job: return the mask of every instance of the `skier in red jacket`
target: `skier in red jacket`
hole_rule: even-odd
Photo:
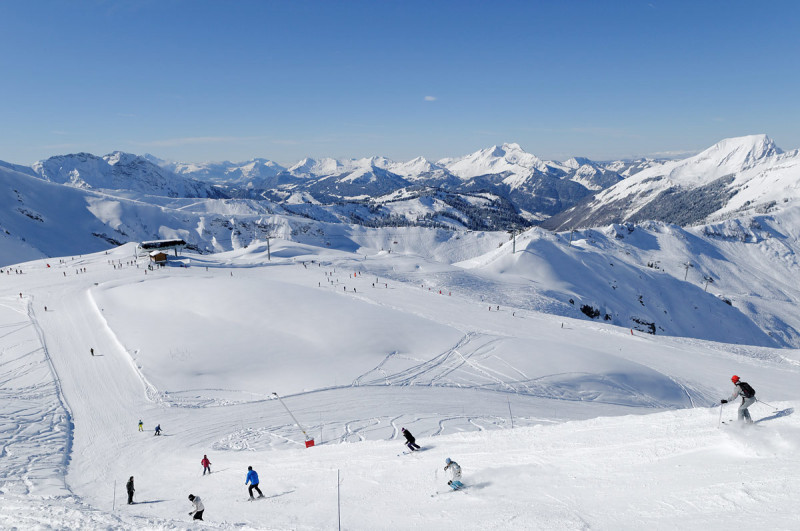
[[[204,456],[202,460],[201,459],[201,463],[204,468],[203,475],[205,475],[207,471],[210,475],[211,472],[210,467],[210,462],[206,455],[204,453]]]

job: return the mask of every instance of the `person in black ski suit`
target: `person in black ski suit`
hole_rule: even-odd
[[[743,381],[735,374],[731,379],[735,387],[734,393],[727,400],[722,398],[721,403],[724,404],[734,401],[737,397],[742,396],[742,401],[738,409],[738,420],[750,424],[754,423],[747,408],[756,401],[755,392],[750,385]]]
[[[126,484],[126,488],[128,496],[128,500],[127,503],[129,504],[133,504],[133,498],[135,490],[134,487],[134,478],[135,477],[131,476]]]
[[[414,451],[420,449],[420,446],[415,443],[415,438],[409,431],[402,427],[401,432],[406,440],[406,445],[410,451]]]

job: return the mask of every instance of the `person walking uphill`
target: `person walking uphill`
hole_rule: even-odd
[[[203,474],[204,475],[205,475],[207,471],[210,475],[211,472],[210,467],[210,462],[206,455],[204,453],[204,457],[201,461],[202,466],[204,467]]]
[[[749,424],[753,424],[748,408],[756,401],[755,396],[755,390],[747,383],[741,380],[737,375],[733,375],[731,378],[735,388],[734,393],[727,399],[722,399],[720,404],[725,404],[729,402],[733,402],[736,398],[740,396],[742,397],[742,401],[738,409],[738,420],[743,421]]]
[[[250,484],[249,489],[248,489],[251,502],[254,498],[253,493],[254,488],[259,494],[259,498],[263,498],[263,494],[258,487],[259,484],[259,480],[257,472],[253,470],[252,466],[248,466],[248,472],[246,478],[245,485]]]
[[[135,477],[131,476],[126,484],[126,488],[128,496],[128,500],[127,503],[129,504],[133,504],[133,498],[135,490],[134,485],[134,478]]]
[[[200,497],[192,494],[189,494],[188,498],[194,506],[193,510],[188,513],[192,516],[194,520],[203,520],[204,505],[203,504]]]
[[[415,451],[420,449],[420,446],[415,443],[415,438],[409,431],[402,427],[401,432],[406,440],[406,445],[410,451]]]

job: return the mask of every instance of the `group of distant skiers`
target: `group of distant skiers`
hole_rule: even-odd
[[[455,461],[447,457],[444,470],[449,473],[450,478],[447,483],[454,491],[464,487],[461,481],[461,466]],[[248,466],[245,482],[248,488],[250,502],[255,499],[253,491],[258,493],[257,498],[264,498],[263,494],[259,487],[259,476],[252,466]],[[188,499],[193,505],[193,510],[188,513],[196,520],[203,520],[203,514],[205,509],[200,496],[189,494]],[[406,445],[410,451],[416,451],[421,449],[411,432],[402,427],[401,432],[406,440]],[[127,504],[134,504],[133,500],[135,489],[133,476],[131,476],[126,484],[126,488],[128,496]],[[211,474],[211,463],[208,456],[204,454],[200,462],[203,467],[203,475]],[[138,425],[139,431],[143,431],[143,423],[140,419]],[[160,425],[156,425],[155,435],[160,435]]]
[[[245,485],[249,485],[248,490],[250,497],[250,501],[254,500],[253,491],[255,490],[258,494],[258,498],[265,497],[259,487],[259,478],[257,472],[249,465],[245,480]],[[203,520],[204,506],[200,497],[193,494],[189,494],[188,499],[193,505],[193,510],[188,513],[195,520]],[[126,484],[128,499],[127,504],[134,504],[133,498],[135,490],[134,483],[134,478],[132,475]],[[210,468],[211,462],[205,454],[200,464],[203,466],[203,475],[212,473]]]
[[[734,374],[731,379],[735,389],[733,393],[729,398],[720,400],[722,405],[732,402],[741,396],[742,400],[738,409],[738,420],[751,425],[753,422],[748,409],[756,401],[754,388]],[[448,473],[449,477],[447,484],[454,490],[458,490],[466,486],[461,482],[462,472],[460,465],[455,461],[448,457],[445,461],[444,471]],[[251,501],[255,499],[253,491],[258,492],[258,498],[264,498],[263,494],[259,487],[259,476],[252,466],[248,466],[245,482],[248,487],[249,498]],[[190,493],[188,499],[193,505],[193,510],[188,513],[196,520],[203,520],[204,506],[200,497]],[[403,427],[401,433],[405,439],[405,444],[411,453],[421,449],[412,433]],[[128,504],[133,504],[134,486],[134,479],[132,475],[126,485],[128,496]],[[203,467],[203,475],[211,473],[211,463],[206,454],[200,462]],[[161,435],[160,423],[155,429],[155,435]],[[139,431],[143,431],[143,424],[140,419],[138,426]]]

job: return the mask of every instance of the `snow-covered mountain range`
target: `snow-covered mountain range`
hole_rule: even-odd
[[[95,189],[119,192],[135,192],[140,194],[170,197],[220,198],[225,196],[220,191],[209,185],[191,178],[178,176],[152,163],[143,157],[117,151],[101,157],[86,153],[53,157],[33,164],[32,169],[35,174],[44,180],[77,188]]]
[[[562,163],[544,162],[511,144],[484,150],[463,158],[430,163],[420,158],[403,165],[381,158],[350,160],[305,160],[285,170],[263,161],[240,166],[207,166],[201,171],[242,175],[244,166],[269,181],[285,183],[262,199],[226,197],[236,188],[229,184],[207,185],[190,177],[176,175],[142,157],[116,153],[101,157],[84,154],[51,158],[29,167],[5,163],[0,166],[0,195],[0,265],[39,258],[95,252],[125,243],[164,238],[183,238],[191,250],[202,253],[234,250],[271,237],[352,251],[362,248],[430,255],[447,242],[462,241],[469,253],[447,252],[453,263],[487,252],[510,238],[504,231],[490,231],[507,223],[517,206],[507,193],[485,191],[492,183],[533,201],[537,197],[528,186],[586,187],[576,181],[602,188],[593,198],[547,220],[543,225],[566,229],[589,224],[600,228],[571,234],[577,248],[590,247],[593,252],[571,257],[582,265],[556,273],[565,283],[520,305],[576,317],[600,318],[617,325],[659,333],[712,339],[730,336],[752,324],[764,334],[758,344],[800,345],[800,323],[776,317],[773,294],[780,275],[790,275],[794,261],[780,260],[773,269],[778,276],[765,282],[765,290],[750,301],[742,268],[723,246],[732,240],[772,247],[779,257],[793,247],[794,225],[771,217],[798,205],[798,151],[783,152],[763,135],[726,140],[687,160],[642,163],[643,169],[624,179],[602,166],[579,157]],[[694,330],[690,321],[676,320],[676,309],[699,282],[716,282],[711,306],[746,318],[732,329]],[[682,249],[680,263],[691,263],[695,285],[682,267],[662,265],[672,259],[658,252],[659,246]],[[476,187],[471,193],[418,184],[433,174],[441,182],[453,180]],[[550,238],[530,229],[521,241],[530,238],[538,242],[529,253],[551,255]],[[640,297],[656,284],[678,299],[660,297],[656,305]],[[719,278],[737,279],[727,290]],[[703,263],[704,254],[726,258]],[[356,195],[362,199],[349,201],[333,199]],[[668,268],[671,276],[653,274]],[[619,276],[621,268],[629,268],[629,275]],[[415,230],[400,227],[428,224]],[[705,222],[695,228],[679,228]]]
[[[612,166],[629,175],[643,164],[658,165],[661,161],[599,163],[583,158],[574,158],[562,163],[541,160],[525,151],[517,144],[503,144],[462,157],[431,162],[419,157],[406,162],[396,162],[383,157],[356,159],[303,159],[287,169],[265,158],[239,163],[178,163],[165,161],[151,155],[140,156],[116,152],[101,157],[84,153],[51,157],[28,167],[1,162],[0,167],[60,184],[132,198],[138,195],[183,198],[251,199],[277,205],[289,211],[318,220],[336,220],[373,226],[419,225],[488,230],[517,229],[548,218],[596,191],[604,189],[624,178]]]
[[[796,199],[800,156],[797,151],[783,152],[764,134],[724,140],[697,155],[684,160],[664,161],[648,160],[599,163],[578,156],[563,162],[545,161],[523,150],[517,143],[495,146],[461,157],[430,162],[420,157],[407,162],[395,162],[383,157],[356,159],[305,159],[286,169],[264,158],[241,163],[171,163],[152,157],[116,152],[100,157],[84,153],[51,157],[29,167],[0,162],[0,171],[14,178],[33,177],[74,188],[185,211],[182,199],[210,199],[200,209],[226,216],[232,211],[297,215],[316,221],[353,223],[371,227],[404,225],[479,230],[519,229],[539,223],[545,228],[562,230],[652,219],[683,225],[724,219],[742,213],[768,211]],[[217,248],[219,234],[210,239],[201,230],[159,227],[160,232],[192,230],[202,237],[194,243],[197,249]],[[92,230],[115,241],[127,241],[125,233],[139,233],[138,229],[113,227],[114,235],[108,230]],[[39,205],[35,210],[44,214],[49,207]],[[250,226],[239,226],[238,232],[252,231]]]
[[[764,213],[796,201],[800,198],[800,150],[784,152],[765,134],[724,140],[690,158],[668,162],[642,170],[586,199],[545,221],[542,226],[553,229],[563,230],[631,221],[659,220],[682,225],[705,223],[753,213]]]
[[[176,198],[202,198],[256,201],[264,211],[291,213],[320,221],[354,223],[372,227],[405,225],[480,230],[510,230],[538,224],[546,228],[560,230],[652,219],[685,226],[724,219],[740,212],[763,212],[796,199],[800,156],[797,150],[783,152],[764,134],[724,140],[697,155],[681,160],[652,160],[597,162],[578,156],[563,162],[542,160],[512,143],[480,150],[469,155],[430,162],[421,157],[400,163],[381,157],[354,159],[303,159],[287,169],[265,158],[239,163],[172,163],[150,155],[140,156],[118,152],[99,157],[84,153],[52,157],[29,166],[0,162],[0,168],[78,188],[134,199],[141,195]],[[153,204],[164,201],[143,199]]]

